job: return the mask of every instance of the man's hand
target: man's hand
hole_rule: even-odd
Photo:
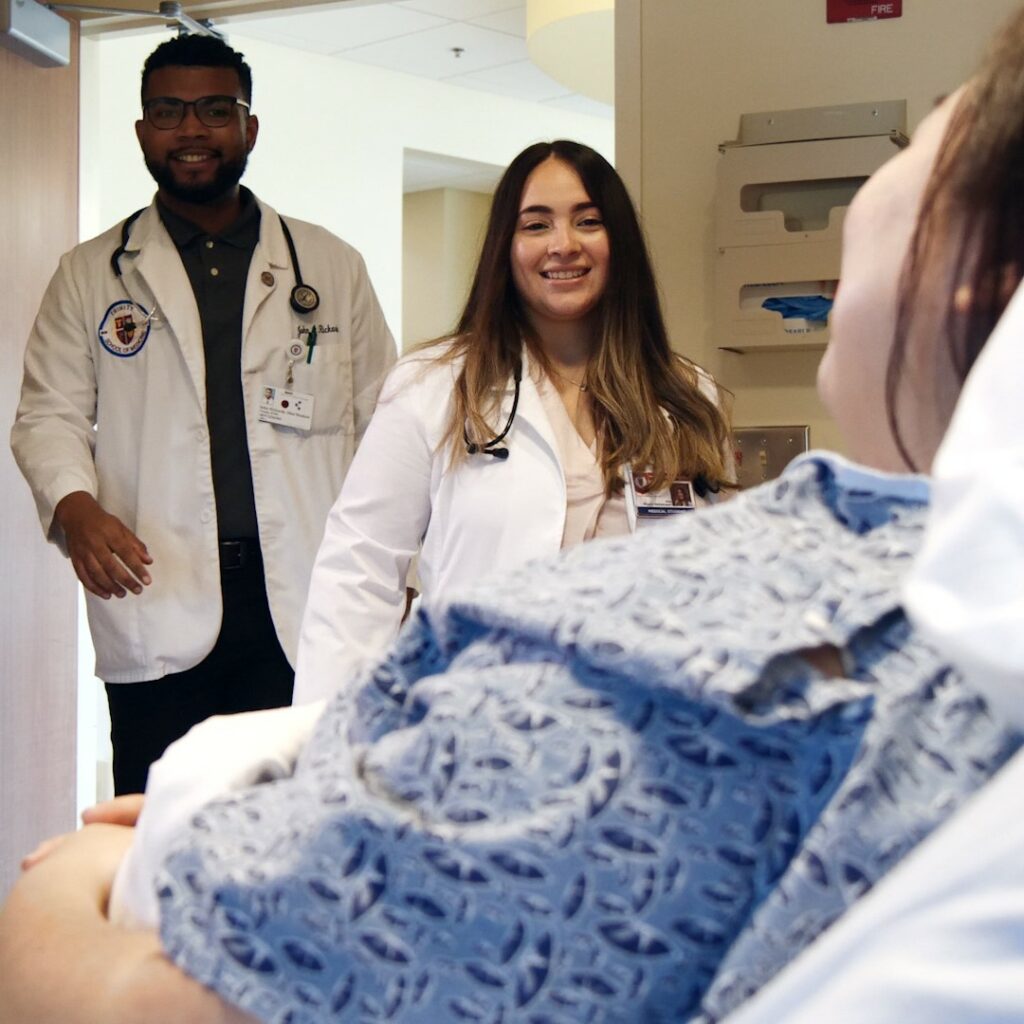
[[[145,567],[153,562],[144,543],[116,517],[106,512],[90,494],[77,490],[65,496],[55,507],[54,518],[64,533],[68,552],[77,576],[87,591],[103,599],[113,596],[123,598],[129,590],[136,595],[141,594],[143,586],[150,584],[151,578]]]

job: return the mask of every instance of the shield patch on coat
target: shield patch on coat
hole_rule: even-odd
[[[137,354],[143,347],[148,337],[150,329],[150,317],[148,311],[138,304],[128,299],[124,299],[112,304],[105,313],[98,328],[98,338],[103,347],[117,357],[128,357]]]

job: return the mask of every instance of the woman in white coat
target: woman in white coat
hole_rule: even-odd
[[[637,525],[634,472],[649,496],[666,492],[658,511],[671,509],[670,484],[686,479],[697,505],[729,482],[728,432],[711,380],[669,346],[648,253],[633,205],[618,174],[599,153],[573,141],[534,144],[514,159],[497,187],[473,287],[454,335],[423,347],[400,362],[382,391],[380,402],[327,523],[313,575],[301,636],[295,690],[296,704],[326,696],[350,681],[362,662],[383,652],[396,633],[406,606],[406,574],[418,551],[418,584],[425,597],[503,571],[594,537],[628,532]]]

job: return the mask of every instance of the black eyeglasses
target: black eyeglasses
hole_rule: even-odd
[[[234,97],[223,95],[203,96],[194,101],[186,101],[173,97],[156,97],[143,102],[143,112],[146,119],[152,126],[160,130],[171,130],[180,126],[184,119],[187,108],[192,107],[198,120],[207,127],[218,128],[227,125],[231,119],[236,108],[240,106],[248,112],[249,104]]]

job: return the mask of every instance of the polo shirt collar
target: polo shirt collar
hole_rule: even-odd
[[[241,212],[234,222],[224,231],[216,236],[219,241],[242,249],[254,247],[259,237],[260,208],[252,192],[242,185],[240,189]],[[158,194],[156,201],[157,208],[162,221],[176,247],[180,249],[189,245],[199,238],[210,237],[200,226],[169,209],[160,199]]]

